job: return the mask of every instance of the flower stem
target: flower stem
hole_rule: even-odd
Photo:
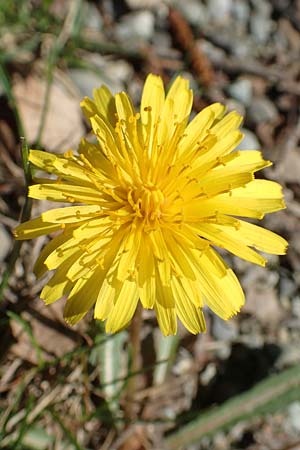
[[[15,241],[9,258],[7,267],[3,274],[2,279],[0,283],[0,302],[2,301],[3,297],[4,290],[7,286],[9,281],[10,276],[14,269],[15,265],[20,253],[21,247],[23,243],[22,241]],[[28,146],[25,138],[21,136],[21,153],[23,165],[26,188],[27,190],[32,181],[30,167],[28,159]],[[22,211],[20,221],[21,223],[29,220],[31,215],[32,199],[26,194],[25,202]]]
[[[140,304],[138,304],[136,311],[129,328],[129,339],[131,354],[130,376],[128,382],[126,395],[125,402],[125,417],[127,422],[130,423],[136,419],[137,415],[137,411],[134,402],[134,394],[138,389],[141,381],[140,374],[141,365],[142,361],[141,354],[141,343],[140,334],[142,322],[142,308]]]

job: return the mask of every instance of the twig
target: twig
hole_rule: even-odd
[[[199,45],[199,42],[196,42],[191,27],[180,12],[174,8],[169,8],[169,20],[172,33],[175,40],[181,50],[186,53],[191,68],[199,80],[201,84],[207,87],[212,85],[214,78],[214,73],[213,68],[208,57],[204,54]]]

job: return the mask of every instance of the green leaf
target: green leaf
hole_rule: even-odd
[[[115,380],[120,379],[120,375],[124,372],[124,367],[122,355],[123,355],[123,347],[127,338],[127,334],[126,330],[110,336],[103,342],[101,340],[101,345],[95,345],[90,354],[90,363],[95,366],[99,365],[99,372],[102,386],[108,403],[111,409],[111,411],[115,413],[119,411],[119,405],[118,398],[119,392],[123,385],[124,381],[115,382]]]
[[[157,336],[157,339],[155,339],[156,355],[156,360],[161,362],[161,363],[155,366],[154,374],[153,376],[154,380],[154,384],[158,385],[164,382],[168,373],[170,366],[172,362],[178,346],[179,340],[179,336],[169,336],[165,337],[160,332]],[[166,361],[162,363],[161,361]]]
[[[180,428],[165,439],[165,446],[166,450],[180,450],[185,448],[192,443],[198,441],[204,436],[213,434],[220,430],[227,429],[234,424],[240,421],[259,416],[279,410],[282,410],[285,406],[294,401],[300,399],[300,374],[299,365],[286,370],[279,374],[271,376],[257,384],[252,389],[233,398],[225,402],[221,405],[203,412],[195,419],[186,425]]]

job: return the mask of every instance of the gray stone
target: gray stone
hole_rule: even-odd
[[[261,15],[268,18],[270,17],[272,10],[271,2],[264,0],[251,0],[255,10]]]
[[[129,9],[137,9],[154,8],[156,9],[162,6],[162,4],[161,0],[126,0],[127,5],[131,8]]]
[[[123,16],[121,20],[117,25],[115,31],[116,36],[119,41],[125,42],[138,43],[137,40],[149,41],[152,37],[154,32],[155,19],[153,13],[148,10],[144,10],[140,11],[137,11],[127,15]]]
[[[245,117],[245,106],[240,102],[232,98],[229,98],[224,102],[227,109],[227,112],[235,111],[238,113],[243,117]]]
[[[133,73],[133,69],[131,65],[125,60],[115,60],[117,61],[112,61],[107,65],[106,70],[106,74],[110,79],[115,80],[121,84],[126,83],[130,80],[131,80]]]
[[[251,121],[256,124],[263,122],[272,122],[277,118],[278,114],[277,110],[272,101],[265,97],[255,97],[252,101],[250,106],[248,110],[248,116]]]
[[[291,298],[292,296],[295,292],[297,288],[296,283],[292,280],[288,278],[282,276],[279,282],[280,296],[286,298]],[[300,310],[300,302],[298,298],[299,304],[299,312]]]
[[[176,6],[182,13],[188,22],[196,27],[200,27],[207,24],[207,10],[203,4],[197,0],[188,0],[182,1],[180,0],[176,2]]]
[[[257,55],[257,49],[256,42],[255,44],[251,38],[251,37],[245,35],[237,39],[236,37],[235,41],[235,45],[232,48],[232,54],[238,58],[248,58],[253,55]]]
[[[287,412],[288,412],[288,416],[287,419],[293,431],[300,432],[300,403],[299,401],[295,401],[289,405]]]
[[[222,49],[216,46],[207,40],[205,39],[200,40],[202,41],[197,41],[196,45],[199,45],[200,49],[206,54],[211,61],[215,62],[222,61],[226,55],[225,51]]]
[[[231,341],[237,338],[238,334],[238,331],[236,325],[233,321],[225,321],[216,316],[214,316],[212,327],[212,335],[217,339],[223,341]]]
[[[235,0],[233,4],[233,15],[236,20],[238,24],[246,25],[249,19],[250,13],[250,7],[249,3],[244,0]]]
[[[95,4],[88,2],[90,3],[84,3],[84,24],[90,29],[94,30],[99,31],[102,29],[103,25],[103,20],[100,14],[98,9]]]
[[[245,105],[245,106],[249,106],[251,102],[252,98],[253,91],[252,84],[250,80],[245,78],[242,78],[237,80],[229,86],[228,91],[233,98],[239,101]]]
[[[258,150],[262,147],[261,146],[255,134],[251,131],[245,128],[240,129],[244,135],[242,142],[238,145],[237,150]]]
[[[292,312],[295,317],[300,318],[300,299],[298,296],[292,299]]]
[[[123,90],[124,90],[125,85],[131,78],[133,71],[132,66],[125,60],[108,61],[104,58],[98,56],[98,54],[96,59],[91,61],[98,69],[98,73],[93,72],[85,69],[72,69],[68,72],[70,77],[80,91],[81,95],[91,97],[93,96],[93,89],[99,87],[104,83],[114,94]]]
[[[0,226],[0,260],[1,262],[4,261],[9,252],[11,247],[12,239],[8,232],[7,232],[5,228],[1,223]]]
[[[160,54],[162,50],[167,51],[165,50],[169,51],[172,46],[172,40],[170,34],[171,33],[161,32],[155,32],[152,41],[153,46],[155,47],[157,52]]]
[[[259,13],[255,13],[251,15],[250,25],[250,29],[253,36],[253,38],[257,43],[261,44],[265,44],[268,40],[272,31],[273,27],[273,22]]]
[[[116,80],[111,79],[103,73],[104,74],[97,74],[93,72],[87,70],[79,69],[72,69],[68,72],[70,77],[79,90],[82,96],[92,97],[94,88],[97,88],[104,84],[114,93],[122,90],[123,88],[122,84]]]
[[[210,0],[207,6],[209,15],[211,16],[212,20],[218,23],[220,23],[225,24],[229,22],[232,9],[232,0]]]

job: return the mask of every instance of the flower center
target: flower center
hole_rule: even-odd
[[[149,185],[143,185],[129,191],[128,196],[128,200],[131,206],[135,212],[136,216],[140,217],[144,219],[148,222],[152,222],[160,219],[165,200],[165,198],[161,190],[155,186]]]

